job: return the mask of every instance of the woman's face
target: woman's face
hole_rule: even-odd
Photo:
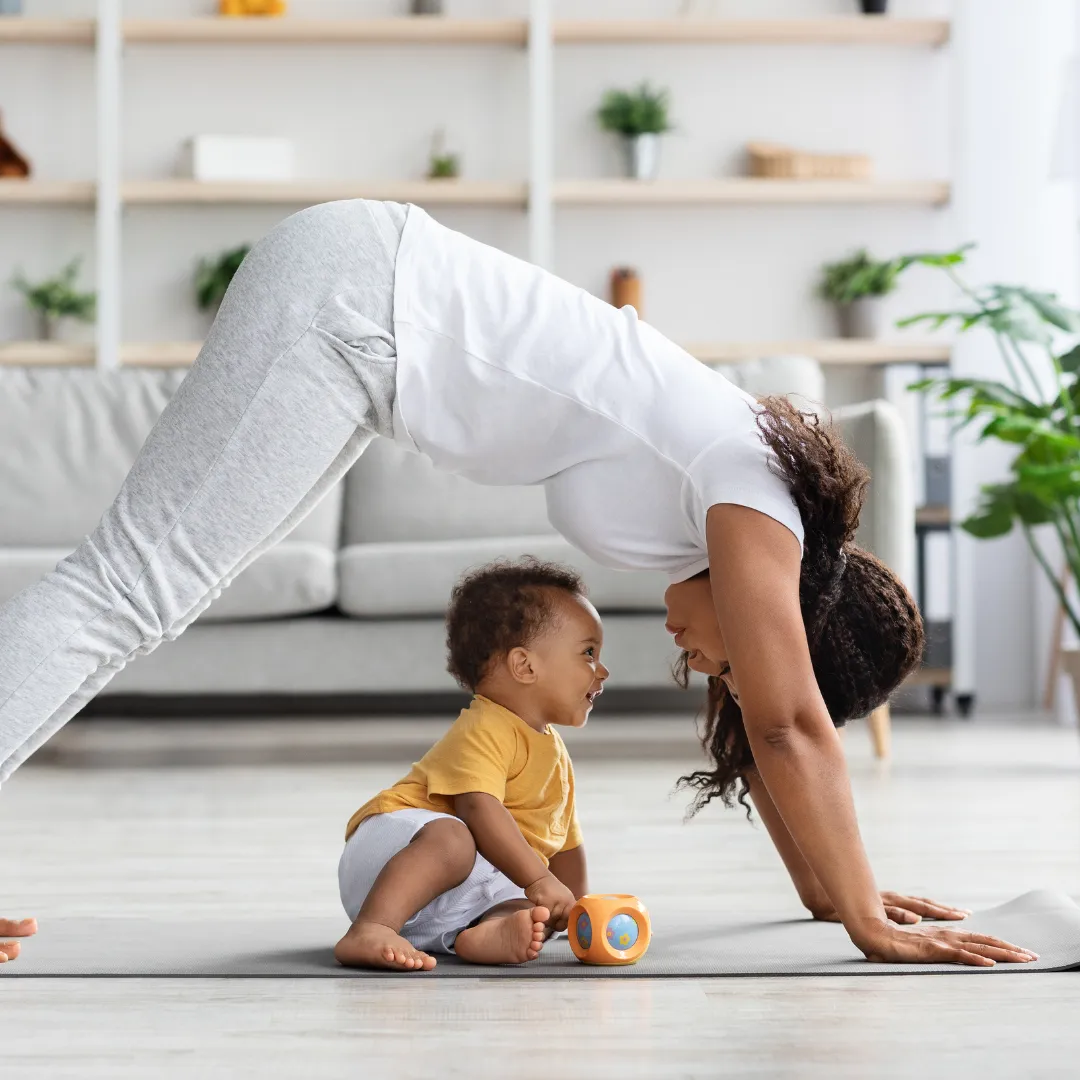
[[[737,703],[738,697],[727,656],[727,652],[717,619],[708,573],[669,586],[665,594],[667,613],[666,629],[674,636],[676,645],[687,653],[689,668],[705,675],[721,676]]]

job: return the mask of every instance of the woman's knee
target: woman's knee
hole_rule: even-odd
[[[475,841],[468,827],[458,819],[448,817],[434,820],[425,825],[413,839],[413,843],[421,840],[443,859],[449,872],[463,880],[467,877],[472,870],[477,852]]]

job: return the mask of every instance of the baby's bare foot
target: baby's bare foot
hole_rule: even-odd
[[[405,970],[430,970],[436,966],[436,959],[415,948],[405,939],[385,925],[373,922],[359,922],[353,924],[349,931],[335,947],[334,954],[339,963],[346,966],[386,968]]]
[[[507,915],[486,919],[475,926],[460,932],[457,936],[454,948],[458,956],[467,961],[480,964],[519,964],[536,959],[542,950],[545,939],[545,924],[551,914],[546,907],[524,908]]]

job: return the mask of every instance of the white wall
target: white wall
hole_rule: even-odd
[[[618,166],[614,143],[596,129],[593,114],[603,89],[647,79],[671,89],[677,131],[664,141],[663,176],[692,177],[734,173],[748,139],[786,140],[808,149],[865,151],[873,155],[882,178],[942,178],[960,172],[965,194],[951,209],[868,207],[597,208],[556,210],[555,270],[602,295],[612,265],[632,263],[644,274],[646,318],[678,340],[793,338],[832,335],[829,313],[812,294],[819,264],[865,244],[878,254],[980,240],[979,273],[1045,283],[1062,279],[1040,261],[1043,240],[1056,229],[1072,229],[1055,208],[1024,208],[1040,186],[1043,129],[1030,112],[1048,108],[1046,49],[1056,56],[1072,47],[1060,39],[1074,0],[957,0],[961,8],[978,6],[979,19],[962,16],[964,40],[946,49],[845,47],[563,46],[555,54],[556,175],[564,177],[610,176]],[[431,129],[445,125],[470,178],[524,178],[527,164],[527,63],[524,51],[510,48],[314,46],[284,47],[128,46],[124,72],[124,170],[128,179],[169,176],[181,141],[196,132],[281,134],[295,139],[302,177],[417,177],[423,174]],[[190,340],[206,326],[190,300],[190,274],[198,257],[259,235],[288,210],[274,207],[139,207],[124,211],[124,336],[129,340]],[[33,160],[42,179],[93,176],[93,61],[89,49],[0,48],[0,105],[9,133]],[[1009,542],[977,547],[977,683],[983,704],[1025,704],[1036,696],[1029,568],[1025,552]],[[34,275],[51,271],[72,254],[83,253],[91,275],[93,231],[90,213],[71,209],[17,209],[0,207],[0,284],[18,264]],[[501,209],[438,211],[440,219],[520,255],[527,251],[524,215]],[[850,13],[856,0],[697,0],[700,14],[766,17]],[[556,16],[674,15],[681,0],[555,0]],[[292,0],[297,15],[383,15],[403,12],[407,0]],[[914,272],[890,305],[897,315],[948,301],[949,293],[930,272]],[[125,15],[151,17],[210,13],[213,0],[126,0]],[[525,0],[447,0],[452,15],[524,15]],[[28,336],[31,328],[14,294],[0,285],[0,338]],[[25,0],[29,14],[88,14],[93,0]],[[897,16],[949,15],[950,0],[893,0]],[[874,379],[832,379],[833,403],[872,391]],[[969,483],[1001,467],[989,456],[969,474]],[[963,79],[955,78],[952,59],[959,52],[966,58]],[[958,115],[972,131],[953,130]]]

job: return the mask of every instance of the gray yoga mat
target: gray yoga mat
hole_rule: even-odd
[[[841,926],[802,919],[779,922],[703,922],[701,916],[653,919],[653,940],[648,953],[636,965],[624,967],[586,966],[575,959],[564,936],[549,942],[537,962],[521,966],[493,967],[468,965],[452,957],[442,957],[432,973],[369,972],[342,968],[333,960],[332,947],[348,926],[342,919],[273,920],[260,917],[247,920],[68,919],[41,924],[39,935],[24,941],[21,958],[0,966],[0,978],[57,977],[491,978],[619,978],[849,975],[994,974],[1059,971],[1080,967],[1080,909],[1067,895],[1036,890],[998,907],[978,912],[958,925],[998,937],[1039,953],[1039,961],[1027,964],[1000,964],[990,969],[948,965],[909,966],[867,963],[851,944]]]

